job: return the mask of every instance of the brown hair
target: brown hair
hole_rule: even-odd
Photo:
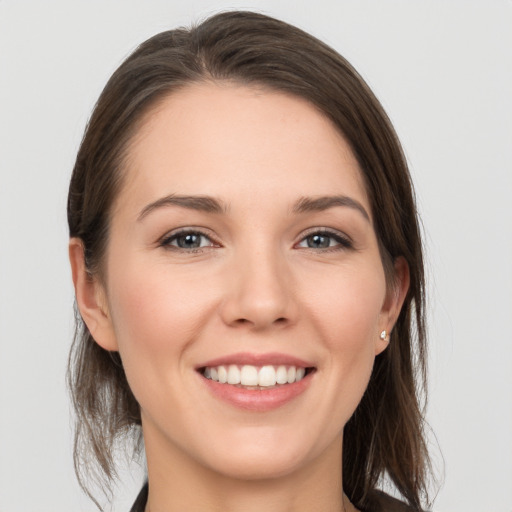
[[[122,184],[124,159],[131,139],[145,116],[157,102],[177,89],[193,82],[228,80],[284,92],[306,99],[332,120],[350,145],[359,163],[365,182],[388,283],[393,284],[393,260],[403,255],[410,268],[410,288],[387,350],[377,357],[368,387],[357,409],[345,428],[343,450],[343,485],[348,497],[363,509],[380,478],[388,476],[405,499],[418,511],[426,493],[430,465],[423,432],[424,424],[421,402],[425,398],[426,356],[424,277],[421,241],[412,185],[401,146],[387,116],[368,86],[347,61],[331,48],[299,29],[264,15],[248,12],[225,12],[212,17],[192,29],[179,29],[160,33],[140,45],[113,74],[97,102],[79,150],[70,185],[68,201],[68,220],[71,237],[79,237],[83,242],[86,266],[91,275],[101,277],[101,264],[108,241],[110,211]],[[77,329],[70,356],[68,377],[77,418],[75,438],[75,468],[82,486],[86,488],[83,469],[91,454],[97,465],[96,476],[105,475],[108,483],[115,475],[113,450],[117,439],[126,435],[140,436],[140,416],[139,407],[128,385],[119,355],[104,350],[96,344],[77,311]]]

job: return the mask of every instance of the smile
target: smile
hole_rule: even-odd
[[[224,355],[204,362],[194,368],[208,392],[221,401],[242,410],[257,412],[262,412],[274,410],[296,400],[309,389],[314,379],[317,369],[313,361],[308,361],[291,355],[276,352],[260,354],[241,352]]]
[[[240,366],[235,364],[228,365],[208,366],[201,369],[200,371],[204,377],[213,381],[223,384],[228,384],[242,387],[245,389],[266,389],[293,383],[301,381],[305,376],[313,370],[312,368],[305,368],[300,366],[272,365],[257,366],[248,364]]]

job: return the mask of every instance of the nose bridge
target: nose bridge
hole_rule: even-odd
[[[229,284],[224,306],[224,313],[225,321],[230,324],[249,324],[254,328],[261,329],[271,325],[289,323],[293,321],[295,308],[292,299],[293,295],[292,290],[293,285],[286,256],[277,244],[272,244],[266,241],[255,247],[251,244],[235,252],[234,260],[229,273]]]

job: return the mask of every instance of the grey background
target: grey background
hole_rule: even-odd
[[[401,138],[412,169],[425,230],[430,292],[431,380],[428,419],[438,439],[444,459],[445,479],[434,508],[437,512],[512,511],[512,98],[512,4],[511,0],[469,1],[352,0],[282,1],[75,1],[1,0],[0,13],[0,512],[41,512],[94,511],[94,506],[82,496],[72,474],[70,415],[64,380],[66,360],[72,332],[72,291],[67,260],[66,189],[79,141],[95,100],[111,72],[138,43],[156,32],[184,24],[226,8],[252,8],[287,20],[322,38],[347,57],[368,81],[387,110]],[[114,510],[127,510],[139,485],[138,474],[126,477]],[[443,468],[443,457],[435,450],[436,466]]]

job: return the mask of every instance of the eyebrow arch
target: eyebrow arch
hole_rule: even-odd
[[[295,204],[293,208],[293,213],[302,213],[314,211],[322,211],[339,206],[348,207],[357,210],[366,220],[370,222],[370,217],[368,213],[361,203],[347,196],[341,195],[337,195],[335,196],[305,197],[300,198]]]
[[[139,221],[143,220],[146,216],[156,209],[168,206],[178,206],[184,208],[201,211],[209,213],[225,213],[227,210],[227,206],[220,201],[210,196],[194,196],[170,194],[170,195],[161,198],[149,204],[142,209],[137,219]]]

